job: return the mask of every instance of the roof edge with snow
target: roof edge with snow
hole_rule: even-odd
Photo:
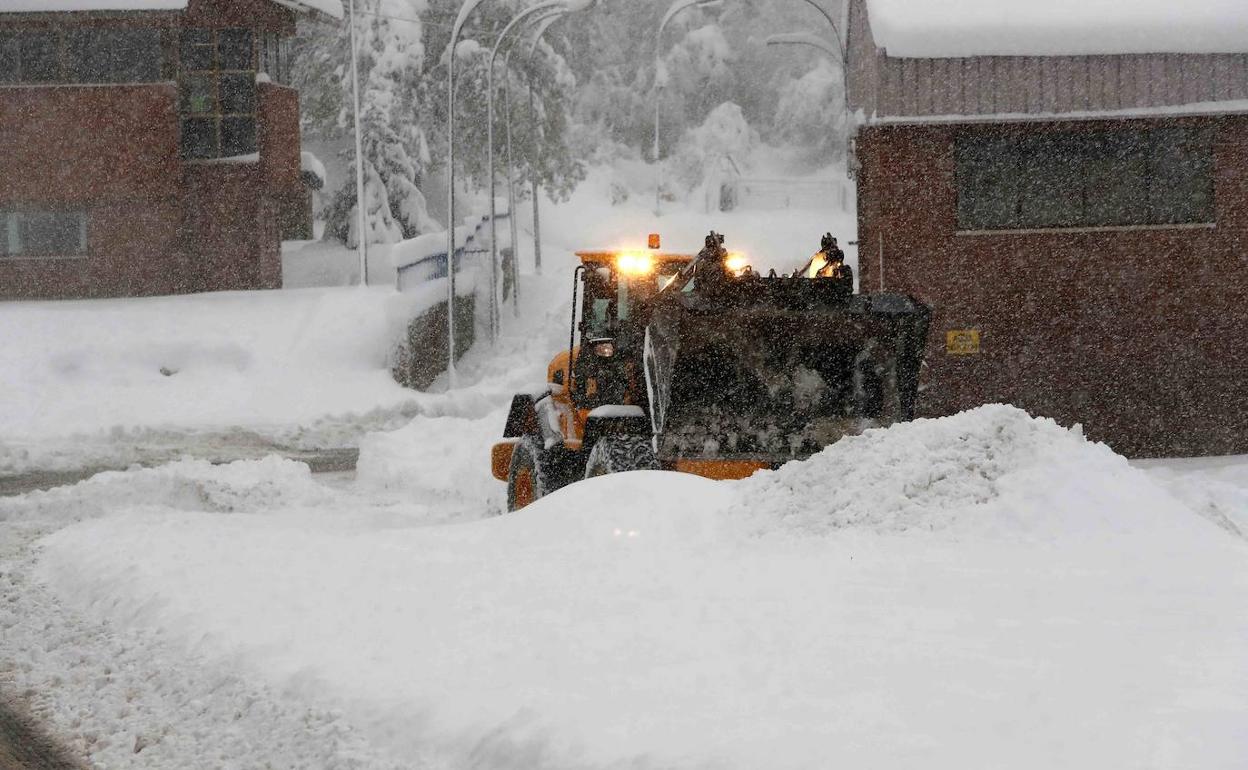
[[[186,10],[189,0],[0,0],[0,14],[13,13],[119,12],[150,12]],[[344,12],[341,0],[271,0],[271,2],[299,13],[319,14],[336,19],[343,19]]]

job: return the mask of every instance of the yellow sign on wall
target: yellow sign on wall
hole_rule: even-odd
[[[964,329],[962,330],[949,330],[946,334],[946,349],[948,355],[974,355],[980,353],[980,333],[978,329]]]

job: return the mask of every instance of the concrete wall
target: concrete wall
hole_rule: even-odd
[[[407,387],[423,390],[431,386],[435,379],[447,370],[448,356],[447,343],[447,302],[441,302],[415,319],[409,324],[407,336],[396,355],[392,374],[397,382]],[[472,295],[456,297],[456,361],[472,346],[475,339],[475,299]]]
[[[1060,229],[1019,233],[969,234],[957,232],[954,142],[959,133],[993,129],[982,125],[874,126],[859,134],[859,195],[860,279],[864,291],[874,291],[882,285],[889,290],[911,293],[935,307],[919,410],[926,415],[947,414],[988,402],[1008,402],[1067,424],[1082,422],[1089,435],[1131,455],[1248,453],[1248,135],[1248,116],[1146,122],[1214,127],[1216,227],[1128,227],[1104,231]],[[947,330],[979,329],[983,351],[976,356],[946,353]],[[1093,122],[1029,123],[1026,130],[1105,130],[1121,123]]]

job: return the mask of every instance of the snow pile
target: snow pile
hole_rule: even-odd
[[[334,498],[330,490],[314,481],[308,465],[274,456],[258,460],[240,461],[224,465],[214,465],[206,461],[188,459],[158,467],[101,473],[77,484],[12,498],[0,498],[0,521],[36,518],[76,519],[136,508],[159,508],[218,513],[261,513],[281,506],[325,504]]]
[[[1181,4],[1166,0],[1056,0],[1040,3],[1029,0],[949,0],[939,3],[916,3],[909,0],[867,0],[871,30],[876,43],[894,57],[1036,56],[1165,53],[1240,53],[1248,51],[1248,5],[1241,0],[1190,0]]]
[[[47,458],[107,449],[114,441],[143,430],[247,433],[253,436],[281,436],[334,415],[344,420],[379,409],[395,409],[410,401],[413,395],[391,379],[388,358],[411,318],[441,297],[383,289],[348,288],[223,293],[141,299],[3,303],[0,307],[0,381],[6,383],[0,405],[0,473],[47,466]]]
[[[1232,534],[1248,539],[1248,463],[1244,462],[1245,458],[1209,458],[1181,461],[1168,461],[1166,466],[1153,461],[1140,461],[1147,475],[1185,503],[1195,512]]]
[[[45,538],[38,574],[73,608],[126,626],[155,632],[279,688],[295,685],[338,707],[375,744],[404,757],[427,751],[436,766],[514,767],[595,768],[721,767],[725,768],[1142,766],[1163,755],[1176,767],[1231,768],[1241,759],[1248,687],[1248,618],[1242,611],[1248,549],[1199,517],[1108,450],[1009,407],[988,407],[967,414],[879,430],[806,462],[733,484],[656,471],[610,476],[572,485],[515,514],[449,525],[331,505],[254,517],[138,510],[76,524]],[[455,487],[485,495],[486,446],[468,424],[449,420],[420,426],[435,434],[411,488]],[[379,459],[406,454],[422,431],[366,446],[373,481],[402,481],[405,467]],[[466,477],[474,453],[481,466]]]
[[[989,405],[947,418],[914,421],[844,439],[806,461],[788,464],[775,471],[759,473],[742,482],[743,510],[755,517],[758,528],[777,521],[783,528],[817,535],[848,527],[878,531],[945,530],[955,533],[1067,533],[1092,529],[1130,531],[1152,507],[1148,498],[1162,494],[1107,446],[1087,441],[1078,429],[1066,429],[1047,419],[1036,419],[1012,406]]]
[[[506,411],[495,411],[486,419],[474,419],[458,416],[418,416],[402,429],[390,432],[370,434],[361,439],[357,478],[363,488],[407,491],[421,501],[441,509],[444,518],[463,514],[475,518],[503,511],[504,489],[492,476],[489,463],[489,447],[500,438],[506,415]]]

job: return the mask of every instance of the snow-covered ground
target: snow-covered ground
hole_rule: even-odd
[[[651,471],[576,484],[515,515],[497,516],[501,485],[485,480],[483,443],[502,415],[425,425],[424,438],[381,435],[361,459],[360,481],[343,489],[318,484],[301,464],[275,458],[220,467],[194,462],[100,476],[74,487],[0,501],[6,531],[43,539],[5,565],[10,601],[0,612],[0,654],[17,689],[33,688],[51,722],[106,767],[262,766],[267,761],[330,767],[967,767],[1239,767],[1247,749],[1248,541],[1203,517],[1158,469],[1142,470],[1073,432],[1007,407],[987,407],[955,417],[899,426],[837,444],[812,460],[731,484]],[[1218,503],[1235,509],[1248,489],[1227,486]],[[444,458],[439,470],[401,461]]]

